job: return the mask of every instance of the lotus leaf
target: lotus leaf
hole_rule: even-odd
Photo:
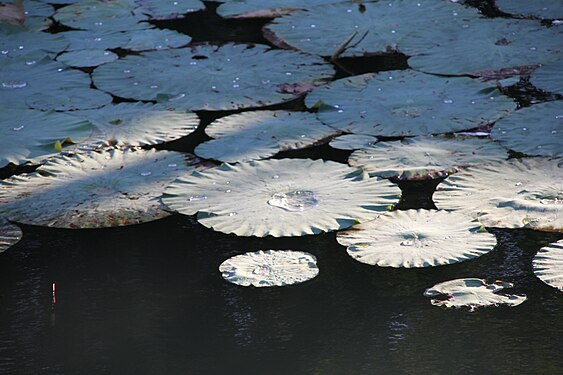
[[[194,114],[189,112],[169,110],[157,105],[141,103],[119,103],[121,104],[107,106],[99,109],[87,111],[78,111],[73,114],[94,124],[100,132],[94,136],[93,142],[99,141],[105,143],[120,145],[145,146],[171,141],[187,135],[194,131],[199,124],[199,118]]]
[[[480,256],[492,250],[496,244],[495,236],[481,229],[479,225],[469,217],[459,214],[443,211],[410,210],[406,211],[393,211],[380,216],[374,220],[360,224],[337,234],[337,239],[339,243],[347,247],[348,254],[357,261],[367,264],[385,267],[394,267],[415,268],[445,265],[460,262]]]
[[[0,253],[5,251],[20,241],[23,235],[21,229],[17,226],[8,222],[4,221],[0,218]]]
[[[73,51],[89,49],[95,49],[102,50],[119,48],[127,44],[130,39],[129,33],[109,30],[90,30],[86,31],[78,30],[73,31],[67,31],[60,34],[69,42],[68,51]]]
[[[494,87],[466,77],[449,78],[430,75],[413,71],[390,71],[377,74],[372,73],[340,79],[315,90],[306,97],[306,105],[311,108],[318,107],[318,117],[325,124],[350,133],[386,136],[390,137],[435,134],[465,130],[493,122],[517,108],[513,100],[503,95]]]
[[[230,258],[225,261],[220,265],[219,269],[224,279],[232,283],[243,286],[267,287],[291,285],[301,283],[309,280],[315,277],[319,272],[316,262],[316,258],[312,255],[308,253],[297,251],[267,250],[266,251],[250,252]]]
[[[423,294],[428,297],[437,297],[430,301],[433,305],[457,308],[467,307],[472,311],[479,307],[506,305],[513,307],[523,303],[527,298],[526,296],[497,294],[503,289],[513,287],[512,283],[497,281],[488,284],[485,280],[474,278],[465,278],[463,279],[457,279],[440,283],[426,290]]]
[[[436,178],[446,176],[458,168],[478,164],[506,160],[508,155],[505,149],[496,143],[488,140],[475,138],[457,137],[453,139],[436,136],[407,138],[401,141],[387,142],[379,142],[369,147],[354,152],[349,159],[350,165],[364,168],[371,176],[376,176],[387,178],[411,179],[415,180]]]
[[[347,228],[360,220],[373,219],[390,204],[396,204],[399,188],[385,180],[370,179],[361,171],[338,163],[306,159],[281,159],[277,160],[255,161],[233,165],[226,164],[214,169],[183,176],[167,187],[163,200],[166,205],[182,214],[191,215],[199,212],[198,219],[203,225],[225,233],[233,233],[240,236],[297,236]]]
[[[37,161],[57,153],[70,142],[78,143],[87,139],[92,133],[93,128],[88,122],[66,114],[54,112],[44,112],[26,109],[1,109],[0,114],[0,168],[9,163],[19,164],[29,161]]]
[[[563,101],[554,101],[535,105],[521,109],[506,117],[496,122],[490,135],[506,147],[512,150],[529,155],[540,156],[563,157]]]
[[[312,145],[320,140],[335,134],[335,130],[322,124],[314,115],[306,112],[270,111],[257,111],[238,114],[222,118],[207,126],[205,130],[207,134],[216,139],[200,144],[195,150],[196,156],[228,162],[248,161],[267,158],[281,151],[304,148]]]
[[[128,43],[123,46],[123,48],[135,51],[160,50],[165,49],[183,47],[191,41],[190,37],[172,30],[148,29],[146,30],[140,30],[129,33],[130,39]]]
[[[558,94],[563,96],[563,78],[561,73],[563,70],[563,58],[555,62],[543,65],[539,68],[535,70],[532,74],[530,78],[530,82],[536,87],[544,91]]]
[[[72,4],[77,3],[82,1],[84,0],[37,0],[44,3],[60,5]]]
[[[148,52],[138,56],[129,56],[96,69],[93,74],[94,83],[98,88],[124,98],[140,100],[157,100],[169,102],[177,108],[192,109],[221,110],[268,105],[292,99],[306,89],[311,89],[315,81],[329,78],[333,72],[331,67],[319,58],[291,51],[273,50],[261,45],[227,44],[220,47],[207,45],[184,49]]]
[[[558,241],[540,249],[533,260],[533,266],[535,275],[546,284],[558,289],[559,291],[563,291],[563,240]]]
[[[68,42],[62,36],[55,34],[50,34],[26,28],[22,28],[11,25],[0,25],[0,49],[3,66],[7,61],[4,57],[10,57],[14,58],[27,55],[34,52],[41,52],[43,55],[59,53],[67,48]]]
[[[52,25],[52,21],[49,17],[53,15],[55,11],[51,5],[38,1],[29,1],[29,0],[25,2],[25,18],[24,25],[26,29],[35,31],[39,31],[44,30],[48,28]]]
[[[495,0],[495,3],[501,11],[512,14],[526,16],[531,16],[546,19],[554,19],[563,18],[563,3],[559,0],[536,0],[532,1],[526,0]]]
[[[563,33],[563,29],[558,27],[547,28],[540,25],[537,21],[505,19],[483,19],[473,22],[466,28],[460,28],[458,32],[449,34],[445,40],[428,50],[424,34],[413,34],[409,40],[408,46],[414,55],[408,61],[409,66],[420,71],[437,74],[487,76],[492,71],[527,66],[560,60],[562,56],[562,45],[560,41]]]
[[[298,0],[271,0],[267,1],[261,0],[227,0],[222,2],[217,11],[218,14],[224,17],[231,18],[243,18],[266,17],[266,18],[277,17],[291,13],[291,11],[309,9],[314,6],[319,5],[334,3],[336,0],[310,0],[305,3],[305,2]]]
[[[158,0],[134,0],[141,7],[136,11],[149,15],[151,19],[161,20],[182,18],[185,14],[197,11],[201,11],[205,9],[203,2],[198,0],[164,0],[166,1]]]
[[[57,57],[57,61],[69,66],[78,67],[93,67],[101,65],[118,59],[117,55],[109,51],[99,50],[79,50],[63,53]]]
[[[26,100],[27,106],[33,109],[37,109],[46,111],[50,110],[61,111],[85,110],[97,108],[110,104],[113,101],[111,96],[99,90],[87,88],[75,88],[70,90],[60,89],[49,91],[47,96],[44,92],[30,95]]]
[[[95,228],[119,226],[142,223],[165,217],[171,215],[162,206],[158,199],[164,187],[180,175],[192,169],[187,165],[185,156],[177,152],[148,150],[125,150],[112,149],[108,151],[89,152],[72,156],[58,156],[51,159],[34,173],[27,175],[15,176],[0,182],[0,205],[9,220],[28,224],[67,228]]]
[[[308,12],[295,12],[288,16],[281,17],[267,28],[284,43],[303,51],[324,56],[332,56],[341,52],[341,56],[355,56],[401,50],[403,42],[419,34],[426,40],[419,43],[430,47],[458,29],[469,20],[477,19],[479,15],[476,9],[466,8],[460,5],[441,0],[392,0],[388,1],[366,2],[359,4],[354,1],[339,2],[332,4],[325,4],[310,8]]]
[[[378,142],[377,138],[369,135],[355,134],[347,134],[334,138],[329,144],[332,148],[344,150],[354,150],[366,148]]]
[[[467,213],[480,220],[485,226],[507,228],[529,228],[545,231],[563,232],[563,206],[561,202],[563,198],[563,162],[556,160],[551,160],[544,158],[529,158],[526,159],[492,163],[488,165],[470,167],[463,171],[450,176],[439,184],[433,198],[435,203],[438,208],[463,212]]]

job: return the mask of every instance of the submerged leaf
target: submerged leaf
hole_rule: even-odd
[[[21,229],[17,226],[1,219],[0,220],[0,253],[5,251],[20,241],[23,235]]]
[[[563,292],[563,240],[558,241],[550,244],[540,249],[533,260],[533,266],[535,275],[545,283]]]

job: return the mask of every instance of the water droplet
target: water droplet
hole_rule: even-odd
[[[239,88],[240,86],[238,84],[234,84],[233,87],[234,88]]]
[[[22,125],[18,127],[14,127],[13,130],[15,131],[19,131],[23,129],[24,127],[24,125]]]
[[[312,28],[316,28],[316,25],[315,24],[311,24],[310,27]]]
[[[202,201],[207,199],[208,197],[205,195],[193,195],[188,198],[189,201]]]
[[[284,209],[284,210],[292,212],[299,212],[311,209],[316,207],[319,205],[319,201],[316,197],[314,192],[310,191],[305,191],[298,190],[285,193],[277,193],[273,194],[271,198],[267,203],[272,206]]]
[[[522,128],[523,131],[527,131],[527,128],[525,127]]]
[[[19,89],[24,88],[27,86],[27,82],[23,81],[5,81],[7,82],[2,82],[2,88],[13,89]]]
[[[459,14],[457,12],[453,12],[452,14],[453,16],[457,16]]]
[[[170,163],[172,164],[168,164],[168,167],[175,167],[178,165],[174,163]]]
[[[98,42],[102,41],[102,38],[100,37],[96,37],[95,39],[94,37],[94,41]]]
[[[543,147],[540,145],[538,145],[537,148],[540,149]]]
[[[551,132],[552,134],[556,134],[558,132],[556,130],[552,130]]]
[[[473,99],[471,102],[471,104],[475,104],[476,103]]]
[[[3,50],[0,52],[4,55],[6,55],[10,52],[7,50]]]
[[[224,192],[229,193],[231,192],[231,189],[228,189]]]
[[[111,53],[110,52],[106,52],[108,51],[104,52],[104,55],[107,56]]]
[[[58,72],[62,72],[63,70],[63,68],[58,68],[57,70]]]
[[[32,61],[26,61],[26,65],[30,66],[36,64],[36,61],[34,60],[30,60]]]
[[[133,82],[133,85],[136,86],[140,83],[138,82]]]
[[[378,88],[377,91],[382,91],[382,89],[380,88]]]
[[[534,51],[538,49],[535,47],[530,47],[530,50]]]
[[[391,76],[389,76],[388,79],[391,80],[394,78]]]
[[[488,98],[491,100],[494,100],[496,98],[492,96]]]
[[[402,241],[400,243],[401,246],[413,246],[415,244],[415,240],[413,239],[410,239]]]
[[[285,75],[290,76],[293,74],[290,72],[286,72]]]
[[[391,30],[391,33],[395,34],[396,32],[396,30]]]
[[[192,65],[197,65],[197,62],[195,61],[193,61],[188,64]]]
[[[177,95],[168,99],[168,101],[173,101],[171,102],[179,100],[185,97],[186,95],[182,93],[182,94]]]
[[[449,104],[453,103],[453,100],[450,99],[446,99],[442,101],[444,102],[442,103]]]
[[[522,182],[518,182],[514,185],[517,186],[522,186]]]
[[[279,176],[277,175],[272,176],[273,179],[279,179]]]
[[[419,7],[421,6],[421,3],[418,3],[416,4],[418,8]]]
[[[215,86],[211,86],[212,91],[213,90],[216,90],[218,88]]]
[[[300,137],[300,138],[304,138],[307,136],[305,134],[301,134]]]
[[[506,134],[506,131],[502,130],[504,131],[501,131],[501,134]]]
[[[351,13],[353,11],[351,9],[347,9],[347,13]]]
[[[102,26],[103,24],[103,22],[95,22],[94,25],[97,26]]]
[[[177,6],[178,4],[179,3],[175,1],[174,3],[173,1],[173,5]]]
[[[227,215],[231,217],[237,215],[237,212],[231,212]]]
[[[128,69],[126,69],[122,71],[124,72],[122,73],[129,73],[132,71]]]
[[[151,85],[150,88],[153,89],[157,89],[158,87],[158,85]]]
[[[556,115],[555,118],[558,119],[563,119],[563,115]]]
[[[261,81],[263,85],[264,83],[264,85],[269,83],[272,81],[268,80],[263,80]]]
[[[23,50],[24,48],[25,47],[21,45],[19,46],[18,47],[19,50]]]
[[[142,176],[149,176],[153,173],[149,171],[147,172],[143,172],[139,174]]]

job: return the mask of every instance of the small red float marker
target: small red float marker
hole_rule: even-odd
[[[55,304],[56,302],[56,284],[54,281],[52,284],[52,303]]]

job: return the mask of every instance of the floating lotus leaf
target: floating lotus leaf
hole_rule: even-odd
[[[185,14],[204,10],[205,7],[202,1],[196,0],[135,0],[135,2],[141,7],[136,11],[149,15],[151,19],[155,19],[159,20],[183,18]]]
[[[74,31],[67,31],[60,34],[69,42],[68,51],[73,51],[89,49],[95,49],[102,50],[119,48],[127,44],[130,39],[129,33],[109,30],[89,30],[87,31],[78,30]]]
[[[472,311],[479,307],[506,305],[513,307],[523,303],[527,298],[526,296],[497,294],[503,289],[513,287],[512,283],[497,281],[489,284],[485,280],[474,278],[466,278],[462,279],[457,279],[440,283],[425,291],[424,295],[428,297],[437,297],[430,301],[433,305],[457,308],[467,307]]]
[[[540,249],[533,260],[534,274],[545,283],[563,292],[563,240],[558,241],[550,244]]]
[[[159,50],[171,48],[176,48],[184,46],[191,41],[190,37],[172,30],[148,29],[146,30],[139,30],[128,33],[129,39],[128,43],[124,44],[122,48],[136,51]]]
[[[62,54],[57,57],[57,61],[61,62],[66,65],[76,67],[95,67],[118,59],[117,55],[109,51],[99,50],[81,50],[68,52]]]
[[[515,15],[530,16],[547,19],[558,19],[563,18],[563,3],[559,0],[536,0],[532,1],[526,0],[495,0],[495,4],[501,11]]]
[[[307,107],[318,107],[318,117],[325,124],[351,133],[387,136],[404,136],[446,133],[474,128],[480,125],[491,123],[515,109],[516,105],[513,100],[503,95],[494,86],[464,77],[451,78],[435,76],[409,70],[407,71],[390,71],[377,74],[372,73],[340,79],[315,90],[306,97]]]
[[[512,150],[529,155],[540,156],[563,157],[563,101],[554,101],[535,105],[521,109],[506,117],[496,122],[492,130],[491,135],[494,139],[500,142],[506,147]]]
[[[182,214],[192,215],[199,211],[198,219],[202,224],[218,231],[244,236],[299,236],[346,228],[361,220],[373,219],[389,205],[397,202],[398,188],[385,180],[369,179],[366,174],[356,169],[334,162],[315,161],[307,159],[282,159],[278,160],[256,161],[234,165],[226,164],[214,169],[181,177],[166,188],[163,203]]]
[[[357,225],[348,230],[338,233],[337,238],[338,242],[347,247],[348,254],[357,261],[367,264],[385,267],[394,267],[415,268],[445,265],[460,262],[480,256],[492,250],[496,244],[495,236],[481,229],[479,225],[469,217],[459,214],[442,211],[410,210],[390,212],[380,216],[374,220]]]
[[[558,94],[563,95],[563,78],[561,73],[563,70],[563,58],[557,61],[552,63],[546,64],[535,70],[532,74],[530,78],[530,82],[536,87],[544,91]]]
[[[6,250],[20,241],[23,235],[21,230],[18,226],[9,223],[0,219],[0,254]]]
[[[563,164],[557,160],[549,160],[545,158],[530,158],[521,160],[512,160],[505,162],[498,162],[487,165],[472,167],[450,176],[439,184],[433,198],[436,205],[439,209],[455,210],[469,214],[478,219],[486,226],[490,227],[513,228],[530,228],[545,231],[563,232],[563,206],[561,202],[563,198]]]
[[[369,135],[355,134],[347,134],[334,138],[329,144],[332,148],[344,150],[355,150],[369,147],[374,144],[378,142],[377,138]]]
[[[281,17],[267,28],[274,33],[276,38],[291,46],[303,51],[329,57],[343,49],[341,56],[360,56],[366,54],[401,50],[403,42],[416,34],[424,35],[425,42],[419,42],[427,47],[433,46],[444,35],[449,35],[468,21],[479,17],[477,10],[440,0],[423,0],[419,1],[403,0],[356,3],[352,1],[325,4],[310,8],[308,12],[295,12],[288,16]]]
[[[84,0],[37,0],[44,3],[60,5],[67,4],[72,4],[80,2]]]
[[[0,205],[7,218],[14,221],[28,224],[67,228],[95,228],[119,226],[142,223],[165,217],[171,214],[162,208],[159,198],[165,185],[192,168],[187,166],[184,155],[176,152],[151,150],[147,151],[124,151],[113,149],[108,151],[90,152],[75,155],[71,157],[59,156],[51,159],[34,173],[27,175],[15,176],[0,182]]]
[[[302,91],[302,86],[313,88],[313,81],[329,78],[333,72],[331,67],[319,58],[291,51],[271,50],[265,45],[227,44],[220,47],[207,45],[184,49],[148,52],[138,56],[129,56],[96,69],[93,74],[94,82],[98,88],[121,97],[139,100],[153,100],[168,101],[177,108],[216,110],[259,106],[283,102],[293,98]]]
[[[29,0],[25,2],[25,18],[24,25],[26,29],[30,30],[39,31],[44,30],[50,27],[53,21],[49,18],[53,15],[55,11],[51,5],[38,1],[29,1]]]
[[[229,258],[220,265],[219,270],[222,274],[223,278],[229,282],[243,286],[268,287],[289,285],[301,283],[309,280],[315,277],[319,272],[316,262],[316,258],[312,255],[308,253],[297,251],[269,250],[265,251],[251,252]]]
[[[0,25],[0,51],[2,55],[2,65],[6,64],[5,56],[14,58],[36,52],[40,52],[46,55],[50,53],[55,54],[65,50],[69,43],[61,36],[56,34],[50,34],[10,25]]]
[[[563,54],[561,40],[563,33],[563,29],[558,27],[545,28],[536,21],[528,20],[497,19],[483,19],[473,22],[466,28],[460,28],[457,32],[449,34],[443,41],[428,50],[424,34],[414,34],[410,37],[408,47],[412,50],[411,55],[415,55],[408,60],[408,64],[414,69],[430,73],[457,75],[486,75],[491,71],[532,65],[560,60]]]
[[[111,144],[139,146],[151,145],[174,140],[187,135],[194,131],[199,126],[199,118],[194,114],[189,112],[169,110],[157,105],[142,103],[122,103],[115,105],[111,105],[95,110],[75,112],[75,115],[92,123],[98,128],[99,134],[94,135],[94,142],[98,141]]]
[[[55,112],[44,112],[32,110],[8,109],[1,109],[0,114],[0,168],[9,163],[19,164],[29,161],[37,161],[58,152],[70,142],[78,143],[87,139],[92,133],[93,128],[88,122],[66,114]]]
[[[310,0],[305,3],[305,2],[297,0],[271,0],[267,1],[261,0],[227,0],[218,7],[217,12],[221,16],[229,18],[242,18],[265,17],[269,18],[273,17],[277,17],[291,13],[291,11],[298,10],[309,9],[314,6],[318,5],[334,3],[336,0]]]
[[[387,142],[380,142],[368,147],[354,152],[349,158],[349,165],[361,167],[371,175],[386,178],[398,177],[400,179],[428,179],[446,176],[457,168],[497,161],[507,160],[508,155],[505,149],[496,143],[485,139],[457,137],[453,139],[444,137],[431,136],[408,138],[401,141]]]
[[[207,126],[205,130],[207,134],[215,139],[201,144],[195,149],[195,153],[200,157],[229,162],[247,161],[267,158],[281,151],[304,148],[312,145],[320,140],[335,134],[335,130],[320,123],[314,114],[303,112],[273,111],[255,111],[224,117]]]
[[[98,108],[109,104],[113,101],[111,96],[99,90],[87,88],[74,88],[69,90],[61,89],[57,89],[52,91],[48,91],[48,96],[44,93],[38,93],[30,95],[26,100],[27,106],[33,109],[37,109],[46,111],[50,110],[61,111],[66,111],[83,110]]]

